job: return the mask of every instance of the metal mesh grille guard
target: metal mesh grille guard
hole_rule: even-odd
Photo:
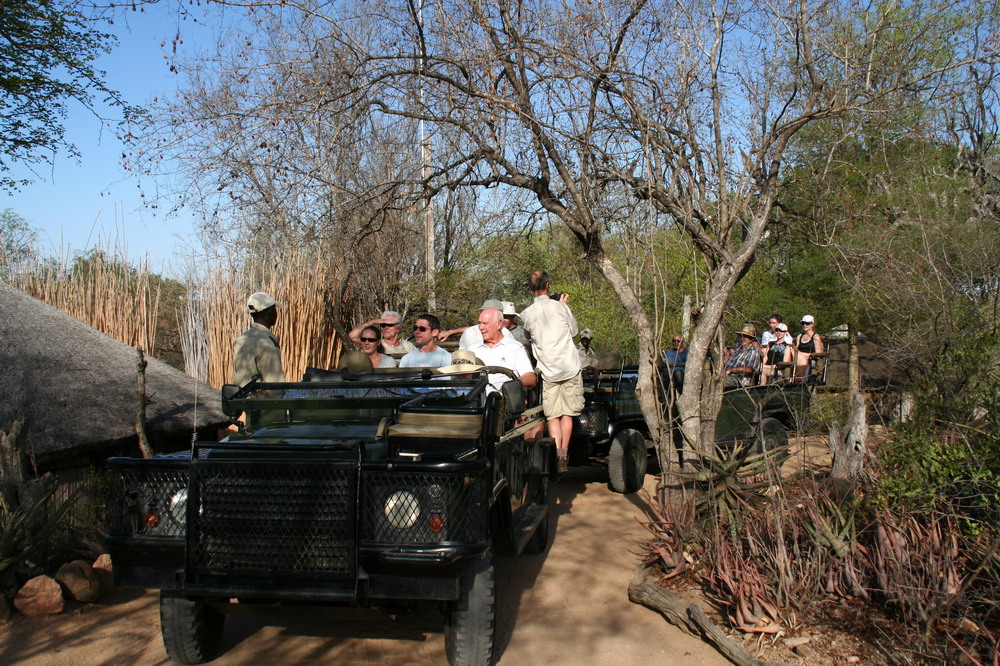
[[[189,514],[188,547],[189,571],[196,574],[213,574],[223,572],[227,575],[280,573],[284,576],[306,576],[353,577],[355,572],[355,481],[357,470],[356,463],[323,463],[271,461],[246,463],[227,461],[199,461],[192,464],[191,507]]]
[[[362,541],[373,545],[440,544],[451,542],[482,542],[488,539],[487,510],[490,474],[465,475],[403,472],[396,470],[385,472],[366,472],[362,476],[366,494]]]
[[[111,472],[108,496],[107,517],[110,534],[116,536],[150,536],[183,537],[185,516],[188,475],[186,469],[174,469],[132,470]],[[147,520],[148,516],[156,518]]]

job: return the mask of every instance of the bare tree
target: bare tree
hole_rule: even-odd
[[[656,231],[668,226],[682,235],[700,260],[703,285],[689,351],[685,389],[678,403],[682,430],[689,447],[711,449],[721,394],[721,370],[702,372],[723,353],[721,323],[734,287],[752,266],[782,191],[782,165],[793,137],[805,128],[855,113],[884,116],[917,96],[943,95],[957,80],[944,75],[975,58],[962,33],[982,7],[961,2],[962,22],[950,3],[856,6],[826,0],[668,3],[655,0],[631,0],[609,3],[559,3],[546,0],[440,0],[418,20],[414,4],[380,1],[338,5],[338,15],[324,15],[318,2],[280,2],[283,11],[296,10],[326,27],[313,35],[315,49],[330,43],[327,61],[339,74],[336,85],[323,88],[322,107],[338,108],[376,136],[395,135],[423,121],[435,135],[434,164],[425,174],[412,167],[381,172],[388,178],[361,197],[382,210],[399,210],[399,197],[417,202],[428,193],[460,188],[511,188],[529,193],[539,208],[572,231],[590,263],[610,282],[639,337],[639,404],[657,442],[670,442],[654,384],[657,330],[638,291],[636,276],[613,259],[606,240],[638,217],[649,221],[645,232],[634,235],[636,252],[653,255]],[[673,457],[663,445],[660,459],[668,465]]]

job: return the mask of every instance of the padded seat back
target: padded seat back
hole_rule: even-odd
[[[399,437],[408,437],[458,439],[478,439],[482,431],[483,419],[483,414],[464,414],[421,412],[410,412],[402,411],[399,415],[398,421],[388,426],[387,433],[390,438]]]

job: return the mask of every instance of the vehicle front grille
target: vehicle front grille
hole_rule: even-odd
[[[184,537],[184,515],[188,474],[186,468],[180,469],[158,469],[154,468],[125,470],[112,470],[109,475],[109,488],[107,509],[108,533],[114,536],[145,536]]]
[[[389,545],[406,544],[438,544],[450,542],[482,542],[488,538],[488,520],[489,474],[479,474],[474,476],[436,473],[412,473],[397,471],[373,471],[362,474],[366,494],[362,540],[367,544]]]
[[[355,506],[357,467],[355,463],[256,461],[198,461],[192,465],[191,506],[189,513],[188,548],[189,572],[196,575],[265,576],[278,573],[291,577],[353,577],[355,573]]]

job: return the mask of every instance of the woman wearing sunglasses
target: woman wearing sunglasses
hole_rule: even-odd
[[[360,333],[359,344],[362,352],[366,354],[370,360],[373,368],[387,368],[396,367],[396,362],[392,357],[384,353],[380,331],[380,327],[373,325],[362,328]]]
[[[795,377],[808,378],[810,367],[810,358],[815,354],[824,354],[824,344],[821,336],[815,333],[815,321],[813,315],[804,315],[801,320],[803,331],[795,338]]]

